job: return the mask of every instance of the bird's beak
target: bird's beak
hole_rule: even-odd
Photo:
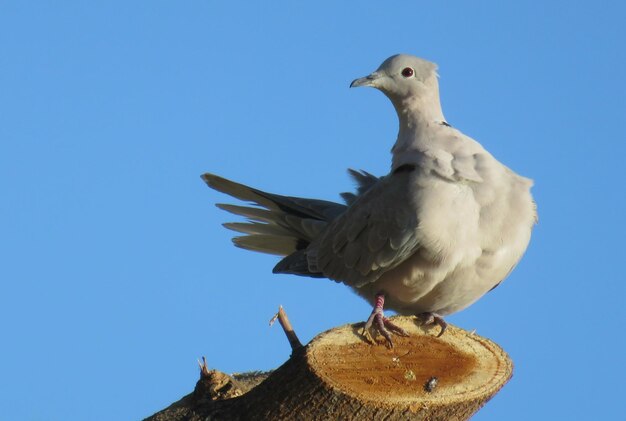
[[[377,87],[377,85],[376,81],[381,78],[381,74],[377,72],[375,72],[367,76],[356,79],[350,84],[350,88],[357,87],[366,86],[373,87]]]

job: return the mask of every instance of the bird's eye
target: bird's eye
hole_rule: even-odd
[[[413,76],[414,72],[413,68],[407,67],[403,69],[401,73],[403,77],[408,78],[412,76]]]

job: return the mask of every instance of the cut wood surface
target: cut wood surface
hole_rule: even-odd
[[[297,349],[286,363],[270,374],[258,374],[259,378],[245,386],[237,379],[214,370],[204,369],[193,393],[147,419],[152,421],[171,420],[367,420],[371,419],[400,420],[466,420],[499,391],[512,375],[512,362],[501,348],[491,341],[450,325],[442,337],[437,338],[438,328],[424,329],[413,317],[393,317],[394,322],[411,334],[407,337],[394,336],[394,348],[386,347],[383,340],[375,344],[365,341],[360,332],[363,324],[347,325],[332,329],[317,336],[307,346]]]

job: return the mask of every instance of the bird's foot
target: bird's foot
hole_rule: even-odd
[[[362,335],[366,337],[371,342],[375,343],[369,332],[370,328],[374,325],[376,329],[385,339],[388,345],[391,349],[393,346],[393,342],[391,336],[392,332],[401,336],[409,336],[405,330],[391,322],[388,318],[384,317],[383,309],[384,305],[384,294],[380,293],[376,295],[375,305],[362,331]]]
[[[436,325],[440,326],[441,330],[437,336],[437,337],[441,337],[447,328],[447,324],[442,317],[435,313],[425,312],[427,313],[422,313],[417,315],[418,319],[420,320],[422,325]]]

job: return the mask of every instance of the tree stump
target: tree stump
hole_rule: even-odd
[[[501,348],[489,340],[450,325],[442,337],[436,338],[436,330],[427,330],[419,326],[414,317],[394,317],[393,321],[409,333],[408,337],[394,336],[394,348],[387,348],[382,340],[375,344],[365,341],[361,333],[363,323],[338,327],[320,334],[304,347],[296,348],[288,361],[269,375],[261,376],[259,384],[251,388],[238,379],[213,370],[204,369],[193,393],[147,419],[151,421],[251,420],[467,420],[502,388],[512,375],[513,366],[511,360]]]

